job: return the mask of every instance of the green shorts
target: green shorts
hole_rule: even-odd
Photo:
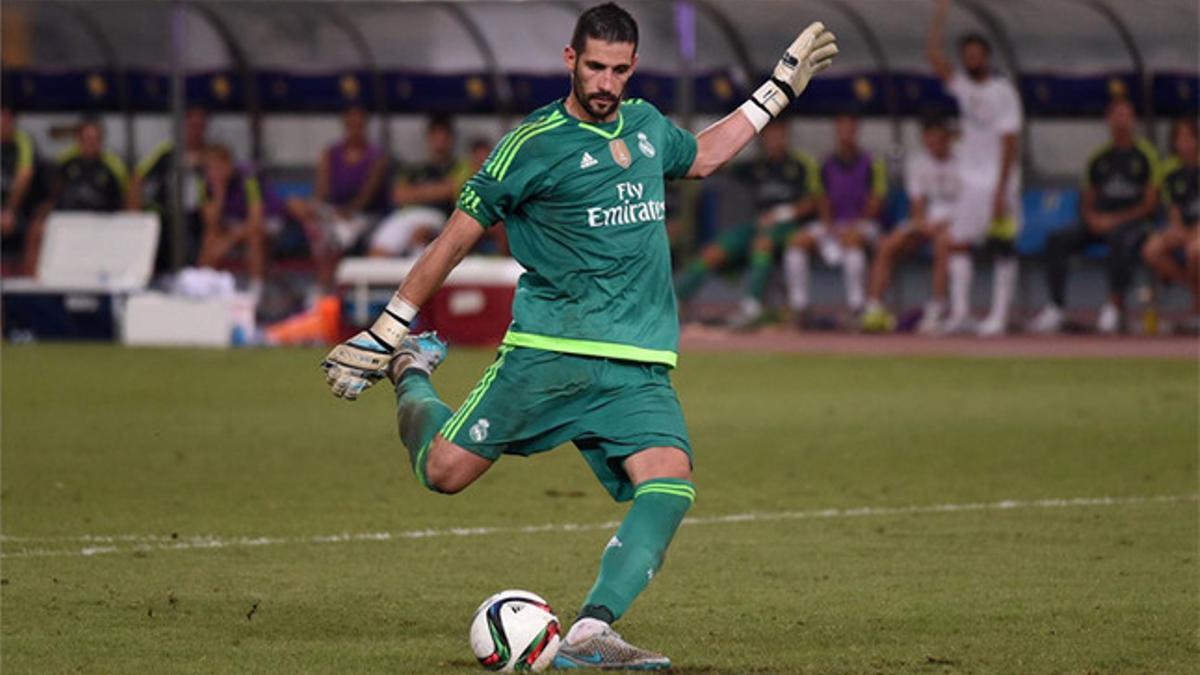
[[[462,405],[440,430],[444,438],[476,455],[494,461],[504,454],[529,455],[550,450],[571,440],[582,453],[594,473],[616,501],[632,500],[634,487],[622,466],[624,458],[651,447],[678,447],[693,456],[682,412],[665,365],[584,356],[502,345],[495,360]]]
[[[725,254],[728,261],[735,262],[748,260],[751,256],[754,242],[760,231],[755,223],[747,223],[726,230],[717,237],[716,243]],[[762,233],[770,237],[773,247],[777,250],[787,244],[792,234],[799,230],[800,225],[799,221],[786,221],[770,227]]]

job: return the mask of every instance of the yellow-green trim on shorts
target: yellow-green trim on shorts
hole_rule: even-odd
[[[511,347],[523,347],[569,354],[662,364],[674,368],[677,364],[678,356],[675,352],[667,350],[657,350],[616,343],[546,336],[509,330],[505,335],[502,344]]]
[[[497,358],[485,372],[478,384],[470,393],[464,403],[449,420],[445,423],[440,432],[441,436],[446,439],[452,441],[455,435],[460,431],[462,426],[491,386],[504,362],[505,357],[512,347],[501,346]]]

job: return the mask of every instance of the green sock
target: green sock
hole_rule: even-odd
[[[761,251],[755,251],[752,257],[749,275],[749,287],[750,295],[756,299],[761,301],[764,297],[767,283],[769,279],[773,258],[771,252]]]
[[[633,503],[623,522],[603,553],[598,578],[586,599],[580,617],[592,617],[610,623],[620,618],[661,567],[668,546],[685,514],[695,498],[695,488],[689,481],[678,479],[652,479],[637,486]]]
[[[695,295],[700,289],[710,273],[710,269],[707,263],[702,259],[696,259],[691,263],[678,284],[676,290],[678,298],[685,301]]]
[[[425,463],[428,449],[434,437],[454,412],[438,396],[431,383],[428,374],[414,368],[403,374],[396,388],[397,402],[397,417],[400,437],[408,451],[413,471],[423,486],[429,488],[425,473]]]

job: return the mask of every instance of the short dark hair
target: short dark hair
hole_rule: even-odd
[[[976,44],[983,48],[990,57],[992,50],[992,46],[988,38],[981,33],[977,32],[970,32],[960,36],[958,43],[959,51],[961,51],[971,44]]]
[[[637,22],[627,11],[612,2],[588,8],[579,18],[575,26],[570,46],[579,54],[583,51],[588,37],[611,43],[632,43],[636,54],[639,39]]]
[[[929,110],[922,113],[920,120],[922,130],[925,131],[936,129],[949,130],[949,121],[948,116],[941,112],[936,110]]]
[[[233,156],[228,146],[218,143],[213,143],[206,146],[205,150],[208,158],[216,159],[231,164],[233,163]]]
[[[441,129],[450,135],[454,135],[454,127],[452,119],[449,115],[439,113],[430,115],[427,121],[426,133]]]
[[[76,127],[76,133],[82,133],[83,129],[89,126],[92,126],[102,133],[104,132],[104,128],[101,117],[95,114],[85,114],[80,120]]]

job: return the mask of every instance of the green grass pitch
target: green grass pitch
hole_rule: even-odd
[[[679,673],[1195,673],[1200,659],[1197,486],[1197,363],[1193,361],[840,357],[685,353],[675,377],[697,451],[695,523],[681,527],[664,568],[619,626],[626,637],[673,656]],[[511,586],[542,593],[568,622],[588,589],[610,530],[599,525],[622,517],[569,446],[528,460],[507,457],[466,493],[448,498],[418,488],[395,435],[392,394],[382,385],[351,405],[327,393],[312,351],[129,350],[96,346],[3,347],[1,666],[9,673],[479,673],[465,641],[470,614],[486,595]],[[492,356],[486,351],[454,350],[434,381],[452,404],[460,402]],[[520,533],[522,525],[581,526]],[[330,536],[392,533],[378,539]],[[1057,502],[1104,497],[1112,502]],[[984,506],[937,510],[940,504]]]

